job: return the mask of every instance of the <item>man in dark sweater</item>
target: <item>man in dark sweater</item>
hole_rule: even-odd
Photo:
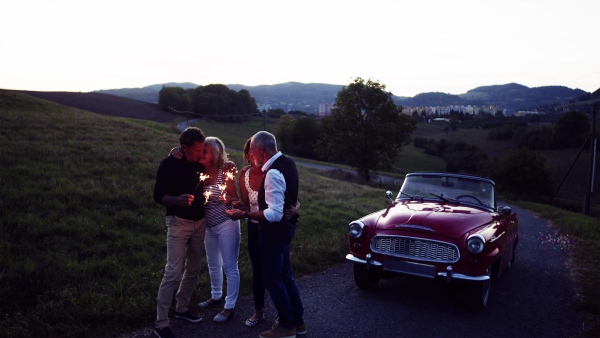
[[[179,138],[181,149],[184,156],[183,161],[170,156],[164,159],[158,168],[154,190],[154,201],[166,207],[167,242],[167,259],[164,275],[159,288],[157,299],[157,314],[155,334],[162,338],[174,336],[170,328],[170,322],[168,314],[174,292],[177,287],[175,317],[185,319],[191,322],[199,322],[202,318],[189,310],[188,306],[201,269],[202,256],[204,248],[204,237],[206,225],[202,193],[203,188],[200,176],[206,171],[198,161],[203,156],[205,134],[198,128],[190,127],[183,131]],[[185,272],[183,273],[185,263]]]
[[[298,218],[297,214],[289,219],[283,216],[283,210],[291,208],[297,204],[299,179],[295,163],[292,158],[284,155],[277,150],[275,137],[268,132],[262,131],[255,134],[251,140],[249,156],[254,166],[260,167],[265,174],[258,195],[259,211],[251,212],[236,210],[232,210],[227,213],[234,219],[245,217],[259,221],[259,252],[265,286],[279,314],[279,320],[272,329],[261,333],[259,337],[268,338],[294,337],[298,334],[306,334],[306,328],[303,317],[303,307],[298,288],[293,275],[290,263],[290,246],[297,227]]]

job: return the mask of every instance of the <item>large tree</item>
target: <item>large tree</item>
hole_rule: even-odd
[[[403,107],[395,105],[391,93],[385,91],[386,86],[370,79],[366,81],[361,78],[356,78],[353,82],[339,92],[330,115],[322,118],[320,138],[317,144],[317,151],[321,157],[330,160],[346,162],[356,168],[366,181],[370,181],[370,171],[392,163],[396,158],[402,146],[416,127],[416,121],[401,113]]]

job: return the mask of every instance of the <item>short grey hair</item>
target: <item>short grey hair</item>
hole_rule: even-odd
[[[274,135],[266,131],[259,131],[253,136],[251,141],[251,145],[255,147],[262,147],[268,152],[277,152],[277,146],[276,139]]]
[[[228,161],[227,155],[225,151],[225,145],[219,138],[210,136],[205,138],[205,146],[210,145],[213,152],[213,161],[216,161],[216,168],[222,168],[225,162]]]

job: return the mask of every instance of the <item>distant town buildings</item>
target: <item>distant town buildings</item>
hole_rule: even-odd
[[[514,116],[518,117],[522,117],[528,115],[539,115],[540,113],[536,111],[516,111],[518,112],[514,113]]]
[[[429,106],[413,107],[403,106],[402,113],[408,115],[412,115],[416,112],[420,117],[424,115],[428,117],[450,115],[451,112],[461,113],[471,115],[476,115],[480,112],[495,114],[499,111],[503,113],[505,116],[509,116],[508,113],[509,113],[506,109],[502,110],[499,106],[483,106],[461,105],[449,105],[447,106]]]
[[[318,113],[319,117],[322,117],[327,116],[331,114],[331,109],[336,105],[333,103],[321,103],[320,105],[319,103],[319,108]]]
[[[512,116],[522,117],[523,116],[541,113],[537,111],[516,111],[502,108],[498,106],[486,106],[464,105],[449,105],[447,106],[425,106],[415,107],[403,106],[402,113],[407,115],[412,116],[416,113],[423,118],[429,118],[435,121],[442,121],[447,122],[448,118],[443,117],[449,115],[453,112],[471,115],[474,116],[481,112],[494,115],[499,112],[507,117]],[[335,107],[335,103],[322,103],[319,105],[318,114],[319,117],[329,116],[331,114],[331,110]]]

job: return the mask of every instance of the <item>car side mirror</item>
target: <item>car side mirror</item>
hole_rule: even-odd
[[[511,207],[507,206],[500,206],[502,207],[498,207],[497,210],[499,214],[508,215],[512,213],[512,211]]]
[[[392,201],[393,203],[395,200],[392,196],[392,192],[388,190],[387,192],[386,190],[386,197]]]

